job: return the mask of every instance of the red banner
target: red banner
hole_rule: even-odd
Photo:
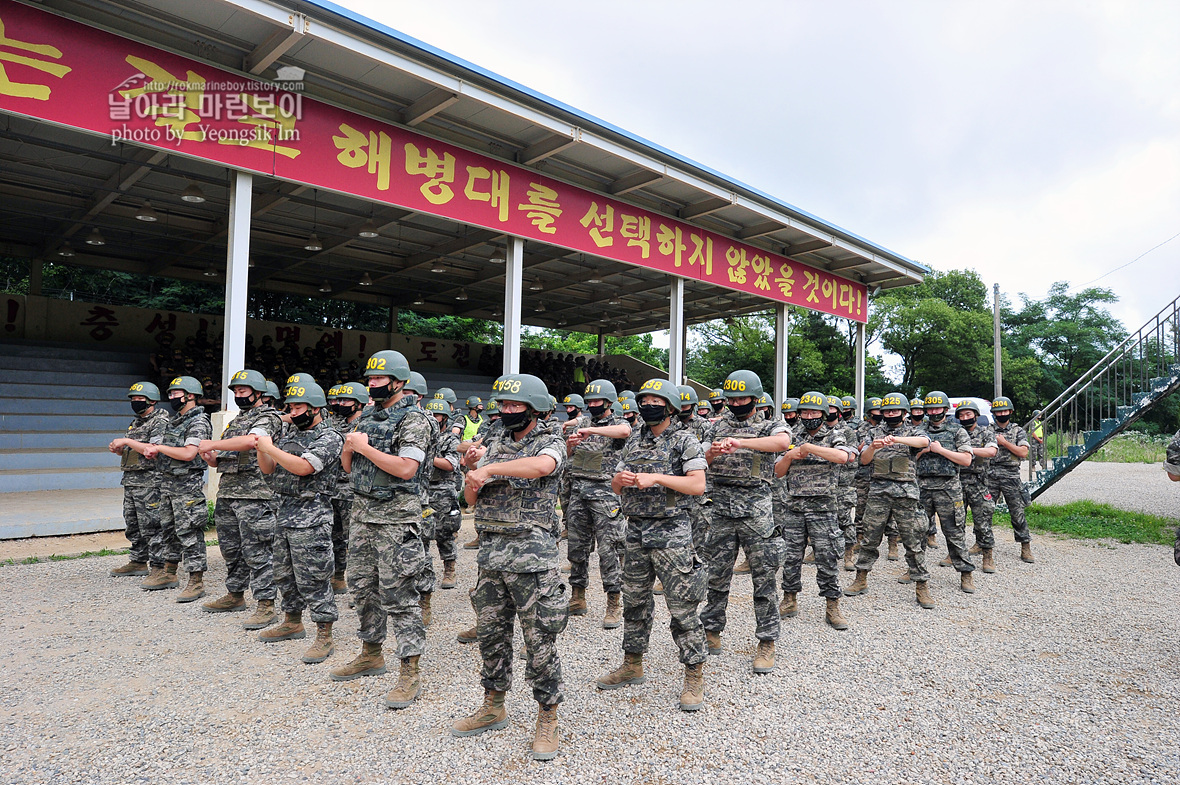
[[[866,286],[738,241],[420,134],[301,96],[299,83],[255,81],[7,0],[0,0],[0,109],[106,135],[113,140],[157,147],[288,180],[338,191],[581,252],[705,282],[861,322],[867,321]]]

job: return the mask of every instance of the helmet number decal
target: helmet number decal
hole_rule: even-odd
[[[521,385],[521,379],[498,379],[493,385],[493,389],[497,391],[516,393],[520,391]]]
[[[130,388],[130,392],[138,392],[143,391],[144,387],[142,383],[134,383]]]
[[[386,358],[372,357],[366,362],[366,370],[386,370]]]
[[[603,386],[599,385],[592,384],[587,386],[585,390],[585,394],[598,393],[602,393],[602,387]]]
[[[285,392],[284,397],[289,397],[296,396],[300,397],[305,396],[306,392],[305,387],[299,386],[289,386]]]
[[[743,380],[726,379],[723,384],[723,389],[730,391],[746,391],[746,382]]]
[[[239,380],[243,380],[247,379],[247,371],[239,371],[233,375],[232,380],[236,381]]]
[[[800,400],[801,405],[805,403],[810,404],[824,405],[825,401],[822,396],[814,395],[809,395],[805,394]]]

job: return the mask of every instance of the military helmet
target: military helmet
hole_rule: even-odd
[[[760,379],[756,373],[748,370],[739,370],[731,373],[724,382],[722,388],[725,398],[744,397],[749,396],[757,400],[764,392]]]
[[[556,397],[551,394],[549,396],[551,405],[550,411],[554,411],[557,405],[557,401]]]
[[[618,414],[622,416],[625,416],[629,414],[636,414],[638,407],[635,401],[631,399],[624,399],[615,403],[619,407]]]
[[[476,408],[480,406],[484,403],[480,397],[476,396],[469,396],[465,402],[465,406],[469,409]]]
[[[375,376],[387,376],[393,379],[405,382],[409,381],[412,372],[405,356],[400,352],[393,350],[383,350],[375,353],[367,361],[364,373],[364,377]]]
[[[797,412],[800,404],[800,399],[794,398],[785,398],[781,406],[781,410],[784,414],[792,411]]]
[[[545,383],[538,377],[528,374],[507,374],[498,378],[492,387],[497,402],[511,401],[522,402],[538,412],[551,411],[553,404]],[[435,395],[435,400],[439,399],[440,390]]]
[[[958,404],[955,411],[957,417],[957,413],[961,411],[973,411],[977,417],[982,414],[979,405],[972,400],[967,399]]]
[[[657,378],[648,380],[641,386],[635,399],[630,401],[623,401],[624,404],[630,403],[634,410],[638,410],[638,397],[649,395],[661,398],[673,412],[678,411],[681,405],[681,388],[667,380]]]
[[[237,372],[232,376],[228,385],[231,388],[238,386],[244,386],[260,393],[265,393],[267,381],[263,375],[258,371],[246,369]]]
[[[903,392],[895,391],[888,394],[881,399],[881,407],[882,411],[890,409],[899,409],[906,410],[909,408],[908,403],[908,398]]]
[[[881,409],[882,403],[882,399],[879,397],[870,397],[867,401],[865,408],[866,412],[873,409]]]
[[[931,391],[925,396],[924,403],[925,407],[939,407],[950,408],[950,401],[948,396],[942,391]]]
[[[204,390],[200,381],[191,376],[180,376],[173,379],[168,386],[167,391],[179,390],[199,396],[204,394]]]
[[[328,389],[326,393],[326,397],[329,403],[338,398],[338,394],[339,386],[337,385]]]
[[[773,408],[773,404],[768,395],[764,393],[760,397],[756,403],[756,408]]]
[[[618,397],[620,401],[629,400],[637,400],[637,397],[634,391],[628,390],[624,390],[620,392]]]
[[[610,407],[613,414],[622,416],[624,409],[622,403],[616,400],[612,403]]]
[[[1033,419],[1039,418],[1042,414],[1041,410],[1037,409],[1039,410],[1034,410],[1032,416]]]
[[[321,408],[327,405],[326,396],[322,388],[316,382],[312,381],[302,384],[292,384],[287,386],[284,394],[285,404],[304,403],[314,408]]]
[[[843,411],[848,411],[856,409],[856,399],[852,396],[843,396],[841,399],[841,404]]]
[[[797,410],[801,412],[805,410],[816,411],[827,414],[827,403],[829,396],[817,391],[808,391],[798,399]]]
[[[272,400],[277,401],[281,400],[282,396],[276,383],[268,380],[267,383],[267,389],[263,396],[272,398]]]
[[[452,388],[446,387],[439,387],[431,397],[444,400],[451,404],[457,403],[457,397]]]
[[[499,416],[499,405],[496,399],[492,398],[487,403],[485,407],[485,414],[489,416],[494,414]]]
[[[692,405],[695,409],[699,403],[699,399],[695,389],[690,385],[681,385],[677,387],[679,395],[679,406]]]
[[[369,398],[368,388],[362,382],[347,382],[337,386],[335,389],[337,398],[344,399],[350,399],[359,402],[362,406],[368,404]]]
[[[1011,399],[1004,396],[999,396],[991,404],[991,408],[994,413],[997,410],[1010,410],[1014,409]]]
[[[825,402],[827,407],[834,407],[839,411],[842,407],[842,400],[839,396],[831,395],[825,395]]]
[[[724,394],[721,388],[713,388],[708,395],[708,401],[712,404],[717,404],[723,402]]]
[[[311,374],[299,372],[288,377],[283,388],[293,385],[304,385],[308,383],[316,383],[314,378]]]
[[[564,406],[572,406],[581,409],[585,409],[585,402],[582,396],[577,394],[570,394],[565,396],[562,402]]]
[[[612,402],[616,402],[619,396],[613,383],[605,379],[596,379],[587,384],[586,388],[583,394],[584,400],[600,399]]]
[[[450,408],[446,401],[439,398],[435,398],[426,401],[422,408],[431,415],[438,414],[445,415],[449,417],[450,413]]]
[[[418,372],[411,371],[409,379],[404,386],[404,390],[412,392],[420,396],[425,397],[428,393],[428,388],[427,383],[423,375]]]
[[[141,381],[131,385],[126,396],[129,398],[136,396],[141,396],[152,402],[157,402],[161,400],[161,396],[158,387],[153,383],[145,381]]]
[[[920,398],[915,397],[915,398],[910,399],[908,408],[912,410],[915,409],[921,409],[924,411],[925,407],[924,400]]]

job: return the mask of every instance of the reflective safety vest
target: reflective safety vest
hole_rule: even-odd
[[[472,440],[484,423],[484,419],[481,414],[476,420],[469,419],[471,418],[464,413],[463,417],[465,424],[462,432],[461,441],[467,442]]]

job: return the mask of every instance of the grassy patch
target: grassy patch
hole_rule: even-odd
[[[1161,463],[1165,460],[1166,448],[1171,436],[1153,436],[1139,432],[1128,432],[1120,434],[1112,439],[1087,460],[1103,462],[1136,463]]]
[[[1031,531],[1050,532],[1080,539],[1112,539],[1122,543],[1138,543],[1173,545],[1177,524],[1175,520],[1147,514],[1120,510],[1109,505],[1084,500],[1062,505],[1031,504],[1026,510],[1026,517]],[[996,511],[993,518],[993,526],[1011,528],[1009,514]],[[968,532],[972,528],[968,516]]]
[[[0,560],[0,566],[12,566],[20,564],[35,564],[53,561],[63,561],[94,557],[99,557],[125,554],[129,553],[129,548],[115,549],[104,549],[96,551],[90,551],[74,554],[53,554],[43,557],[32,556],[21,559],[10,559]]]

